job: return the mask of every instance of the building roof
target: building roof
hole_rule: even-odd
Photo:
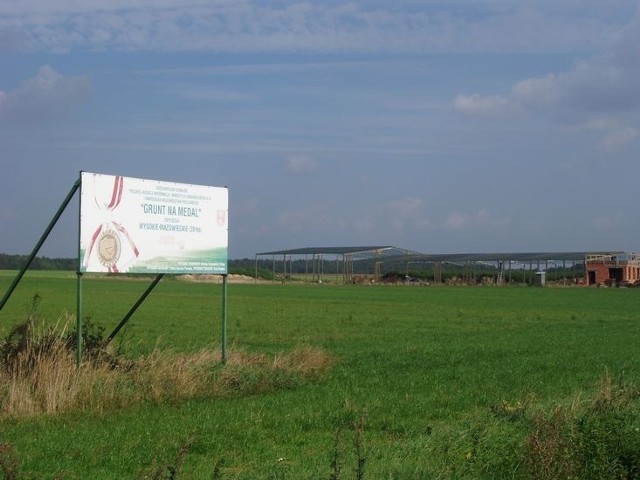
[[[498,262],[502,261],[527,262],[552,261],[584,261],[587,256],[598,255],[608,256],[615,255],[621,255],[625,252],[614,251],[600,252],[589,251],[575,252],[514,252],[492,253],[460,253],[438,254],[427,254],[387,245],[376,245],[372,246],[314,247],[307,247],[270,251],[257,253],[256,256],[297,255],[350,255],[355,260],[360,260],[384,256],[388,261],[419,262],[429,263],[438,262],[463,263],[468,262]]]
[[[494,262],[505,261],[526,262],[549,261],[584,261],[587,255],[614,255],[622,252],[505,252],[503,253],[470,253],[448,254],[420,254],[407,256],[403,258],[398,257],[398,260],[413,262],[453,262],[457,263],[472,262]]]
[[[357,246],[335,247],[304,247],[300,248],[279,250],[257,253],[256,256],[279,255],[356,255],[361,255],[365,256],[374,255],[401,255],[409,253],[414,254],[418,253],[387,245],[378,245],[374,246]]]

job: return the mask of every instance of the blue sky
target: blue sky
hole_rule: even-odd
[[[428,253],[613,250],[637,251],[640,228],[640,3],[636,0],[405,0],[389,1],[117,0],[0,0],[0,253],[29,253],[81,171],[229,187],[230,258],[252,257],[256,252],[294,247],[387,244]],[[77,204],[72,205],[40,253],[51,256],[75,256],[77,249]]]

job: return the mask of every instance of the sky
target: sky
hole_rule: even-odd
[[[425,253],[640,250],[640,2],[633,0],[355,0],[347,3],[333,0],[0,0],[0,253],[29,254],[82,171],[229,188],[229,259],[250,258],[261,251],[310,246],[390,245]],[[39,253],[51,257],[74,257],[78,250],[78,206],[75,198]]]

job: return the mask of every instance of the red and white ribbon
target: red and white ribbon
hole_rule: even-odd
[[[91,241],[85,255],[83,264],[85,269],[87,269],[90,257],[100,234],[104,229],[108,228],[110,222],[115,228],[115,229],[124,235],[135,256],[139,257],[139,251],[134,243],[125,227],[121,224],[111,220],[101,223],[96,229],[91,238]],[[99,202],[97,197],[94,193],[94,200],[99,210],[106,208],[107,211],[112,212],[119,206],[122,200],[124,181],[124,177],[120,176],[115,176],[110,200],[108,204]],[[109,272],[119,272],[117,265],[115,263],[109,266]]]

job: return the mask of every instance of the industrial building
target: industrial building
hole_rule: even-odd
[[[640,255],[621,252],[616,253],[602,254],[591,254],[586,256],[585,263],[586,281],[588,285],[626,286],[640,284]]]

